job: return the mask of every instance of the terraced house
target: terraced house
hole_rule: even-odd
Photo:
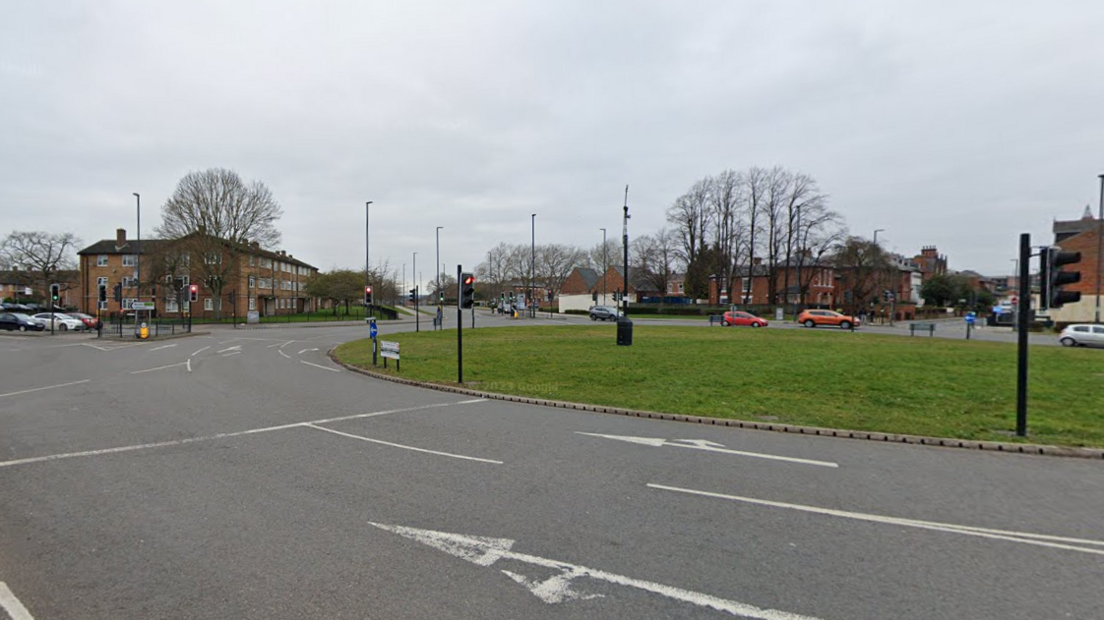
[[[195,317],[245,317],[248,312],[256,311],[261,317],[317,310],[318,300],[305,295],[307,284],[318,272],[317,268],[283,251],[264,250],[257,243],[239,244],[198,232],[179,239],[128,240],[125,229],[116,230],[116,238],[99,241],[78,252],[80,267],[80,287],[83,292],[80,305],[85,312],[111,315],[131,309],[135,301],[154,302],[157,316],[186,316],[189,312]],[[181,302],[181,292],[194,283],[198,289],[197,302]]]

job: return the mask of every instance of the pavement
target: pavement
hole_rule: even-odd
[[[98,342],[85,336],[42,339],[0,336],[0,617],[17,619],[584,618],[938,619],[1097,618],[1104,573],[1104,477],[1101,462],[853,441],[565,410],[451,394],[368,378],[333,364],[325,353],[338,344],[367,335],[361,325],[244,330],[211,326],[209,334],[155,342]],[[379,324],[381,336],[412,328],[403,322]],[[518,323],[478,314],[480,328]]]

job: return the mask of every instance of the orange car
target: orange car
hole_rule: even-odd
[[[845,315],[831,310],[811,309],[800,313],[797,318],[798,323],[810,328],[823,325],[834,326],[838,326],[844,329],[850,329],[859,326],[860,322],[856,317]]]

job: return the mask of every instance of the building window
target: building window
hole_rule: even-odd
[[[248,258],[248,262],[249,266],[255,266],[255,257],[251,254]]]
[[[108,278],[106,277],[102,277],[102,276],[97,278],[97,285],[107,286],[108,282]]]
[[[165,304],[165,313],[178,313],[179,309],[178,302],[174,299],[168,299]]]
[[[204,311],[213,311],[213,298],[208,297],[204,299]]]
[[[252,297],[250,297],[248,301],[248,310],[256,310],[256,299]]]
[[[125,267],[133,267],[137,266],[137,255],[130,254],[122,255],[122,265]]]
[[[100,254],[102,255],[97,255],[97,267],[104,267],[108,266],[108,255],[104,255]]]
[[[256,281],[254,275],[253,277],[252,275],[248,277],[248,288],[255,288]]]
[[[106,301],[102,301],[98,302],[98,309],[101,310],[107,310],[108,308],[108,302]]]
[[[209,253],[204,253],[204,262],[209,265],[221,264],[222,260],[222,256],[220,252],[213,252]]]

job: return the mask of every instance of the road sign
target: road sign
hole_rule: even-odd
[[[131,305],[131,309],[136,310],[155,310],[155,303],[153,302],[134,301]]]
[[[400,345],[398,342],[380,341],[380,348],[381,356],[385,358],[400,359]]]
[[[370,336],[372,339],[376,338],[378,333],[377,326],[374,320],[370,324]]]

